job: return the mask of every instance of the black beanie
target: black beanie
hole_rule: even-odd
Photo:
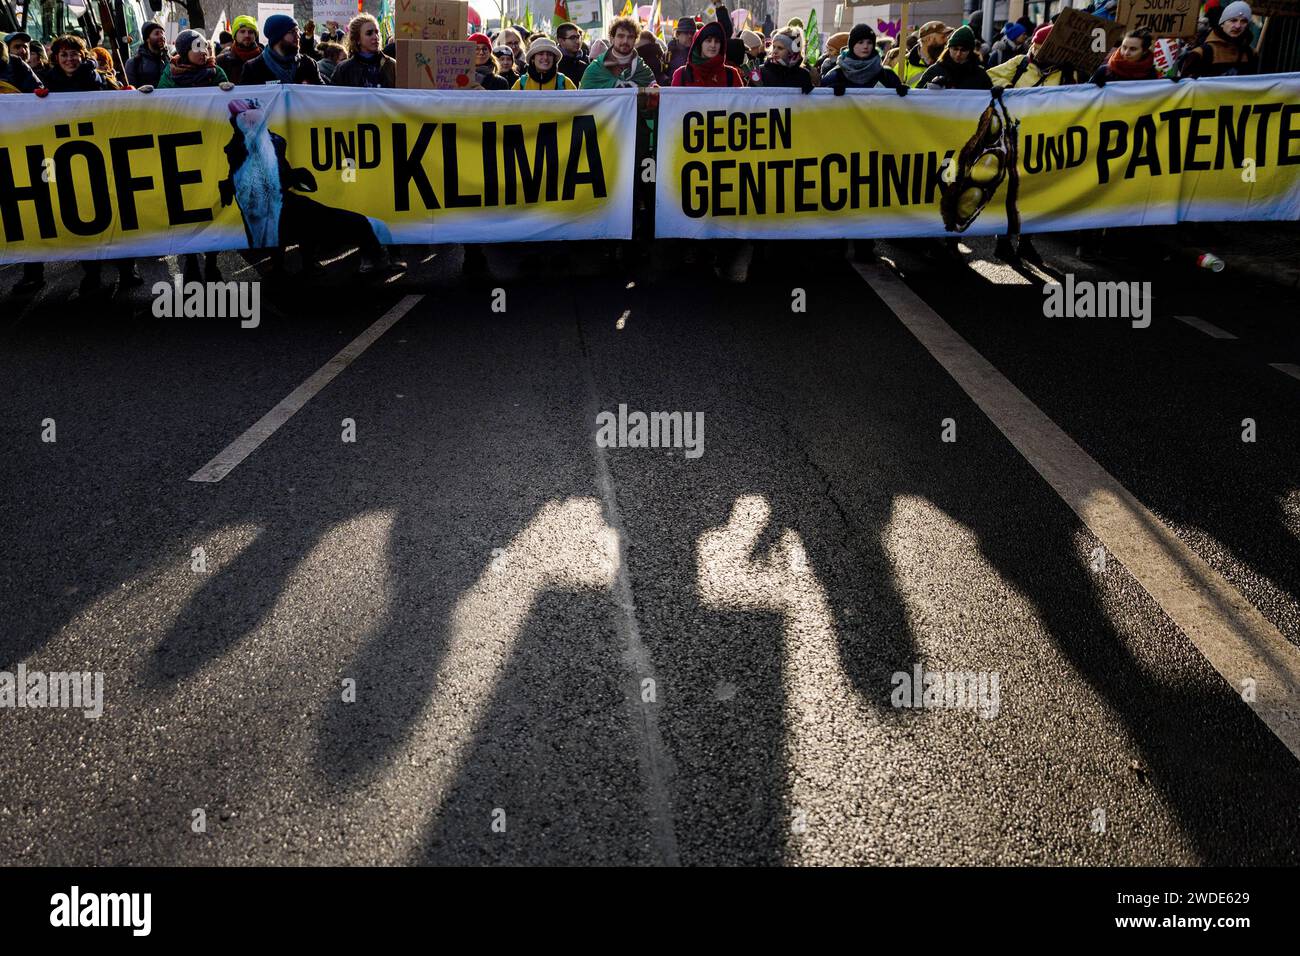
[[[153,30],[158,29],[163,29],[162,25],[153,21],[147,21],[142,25],[141,30],[140,42],[145,43]]]
[[[859,43],[865,40],[870,40],[874,43],[876,40],[876,34],[867,24],[861,23],[852,27],[847,45],[847,49],[851,54],[854,47]]]

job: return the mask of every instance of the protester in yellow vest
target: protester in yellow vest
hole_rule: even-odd
[[[897,71],[903,84],[909,87],[914,86],[921,77],[938,59],[945,49],[948,37],[952,30],[939,20],[932,20],[922,25],[917,34],[917,42],[908,51]]]
[[[538,37],[530,44],[526,58],[527,68],[511,89],[520,90],[572,90],[577,89],[570,79],[558,70],[558,65],[562,55],[558,46],[550,39],[544,35]]]
[[[1067,65],[1059,66],[1043,61],[1042,49],[1052,29],[1052,25],[1048,24],[1039,28],[1035,33],[1028,53],[1012,57],[998,66],[988,70],[988,75],[995,86],[1014,88],[1025,88],[1043,86],[1071,85],[1083,81],[1074,67]]]

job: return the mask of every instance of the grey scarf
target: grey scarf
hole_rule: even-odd
[[[840,70],[853,85],[864,87],[874,85],[883,67],[878,51],[873,51],[871,57],[865,60],[858,59],[852,56],[847,48],[841,53],[838,63]]]

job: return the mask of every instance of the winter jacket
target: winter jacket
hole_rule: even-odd
[[[27,63],[9,54],[6,44],[0,41],[0,93],[14,92],[23,93],[30,93],[43,84]]]
[[[798,88],[805,92],[810,92],[813,87],[813,77],[809,70],[801,63],[793,65],[788,65],[769,59],[759,67],[760,84],[764,87]]]
[[[497,74],[491,64],[489,63],[476,68],[476,80],[483,89],[492,91],[509,90],[514,80],[508,80],[505,76],[513,76],[513,74],[501,75]]]
[[[391,89],[396,87],[396,60],[379,51],[370,63],[362,57],[354,55],[337,64],[328,83],[332,86]]]
[[[905,86],[894,71],[886,67],[882,67],[872,83],[865,85],[853,82],[838,64],[822,77],[821,87],[836,89],[840,91],[847,89],[864,88],[877,86],[896,90]]]
[[[83,92],[107,90],[102,77],[92,61],[83,61],[74,73],[70,76],[57,66],[51,66],[42,76],[45,86],[52,92]]]
[[[744,87],[744,79],[739,70],[725,61],[726,38],[722,26],[716,22],[707,23],[696,33],[687,63],[673,71],[672,87]],[[703,42],[710,37],[721,42],[720,52],[711,58],[706,59],[701,51]]]
[[[592,60],[583,75],[580,85],[580,89],[608,89],[628,87],[647,87],[654,83],[653,73],[640,57],[634,54],[631,63],[616,76],[605,65],[605,58],[610,51],[607,50]]]
[[[272,54],[269,48],[265,48],[260,56],[246,63],[238,85],[263,85],[270,81],[279,81],[279,76],[266,64],[266,58]],[[290,82],[296,84],[307,84],[322,85],[322,81],[315,61],[308,57],[298,54],[295,59]]]
[[[141,44],[135,55],[129,58],[125,65],[125,72],[129,84],[137,89],[143,85],[158,86],[169,58],[166,52],[156,53],[148,48],[147,44]]]
[[[1015,88],[1028,88],[1032,87],[1070,85],[1080,81],[1074,67],[1050,67],[1045,70],[1025,55],[1019,55],[986,72],[994,85]]]
[[[559,71],[571,81],[576,89],[581,83],[583,75],[590,62],[586,56],[572,56],[565,54],[561,59],[558,67]]]
[[[668,61],[666,71],[670,75],[689,61],[691,46],[679,44],[675,36],[667,44]]]
[[[176,88],[202,88],[215,86],[229,81],[227,74],[218,66],[214,67],[214,75],[204,81],[188,84],[178,84],[172,73],[173,64],[169,63],[157,85],[157,89]]]
[[[574,90],[578,87],[564,75],[556,70],[550,78],[544,81],[540,81],[528,73],[518,79],[511,88],[515,90],[539,90],[544,91],[567,90]]]
[[[987,66],[989,68],[1003,64],[1009,59],[1022,53],[1024,48],[1017,45],[1003,36],[993,44],[989,54]]]
[[[1223,33],[1220,26],[1215,26],[1201,44],[1193,46],[1184,53],[1178,64],[1178,78],[1184,78],[1250,75],[1258,74],[1258,57],[1250,45],[1250,35],[1248,30],[1235,40]]]
[[[992,82],[985,70],[981,67],[975,54],[971,53],[964,64],[958,64],[949,57],[949,53],[946,49],[937,62],[924,72],[915,84],[916,88],[927,88],[932,82],[945,89],[976,90],[989,90],[992,86]]]
[[[242,83],[242,75],[246,66],[260,55],[264,48],[258,44],[256,54],[246,59],[239,56],[235,51],[235,47],[233,45],[216,58],[216,63],[226,74],[230,82],[237,85]]]

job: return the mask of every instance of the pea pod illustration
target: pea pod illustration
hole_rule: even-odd
[[[956,156],[945,160],[941,180],[940,211],[947,231],[961,233],[971,225],[995,195],[1003,180],[1007,180],[1006,203],[1009,235],[1019,234],[1020,222],[1017,204],[1019,182],[1017,137],[1019,122],[1011,117],[1002,100],[1002,88],[994,87],[990,103],[981,114],[976,131]]]

